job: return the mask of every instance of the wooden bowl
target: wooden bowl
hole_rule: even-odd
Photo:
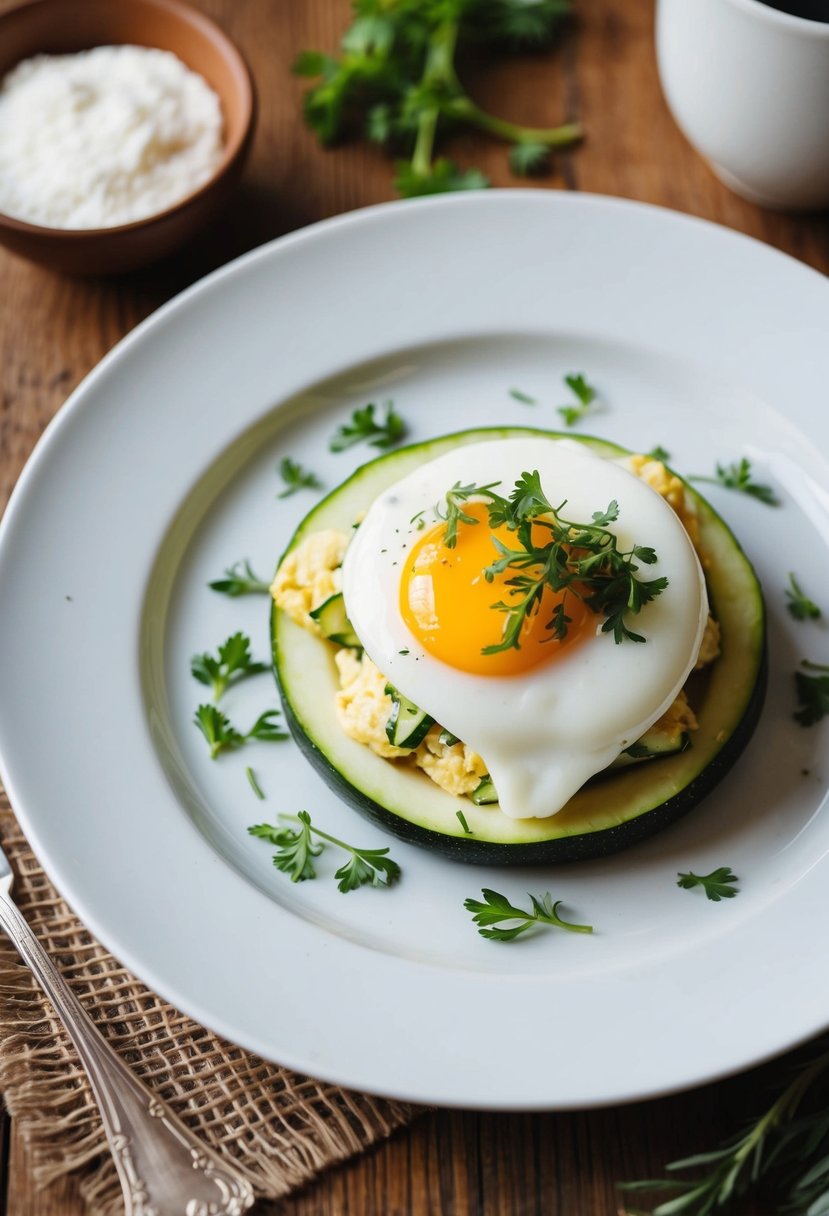
[[[0,242],[15,252],[59,271],[84,274],[112,274],[160,259],[210,222],[226,201],[241,172],[255,127],[256,98],[250,73],[238,49],[211,20],[178,0],[34,0],[0,15],[0,78],[23,59],[39,53],[71,53],[101,45],[132,44],[171,51],[208,82],[221,99],[224,121],[224,154],[212,178],[174,205],[145,219],[118,226],[98,229],[64,229],[44,227],[0,213]]]

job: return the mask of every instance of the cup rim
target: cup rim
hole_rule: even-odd
[[[799,16],[779,10],[760,0],[728,0],[733,5],[758,18],[780,26],[802,35],[829,40],[829,22],[823,22]]]

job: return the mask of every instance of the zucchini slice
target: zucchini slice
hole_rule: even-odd
[[[342,592],[338,592],[329,597],[309,614],[319,625],[321,633],[324,638],[344,647],[355,648],[361,648],[361,644],[345,612],[344,599]]]
[[[335,715],[336,672],[334,650],[272,607],[274,666],[288,723],[299,747],[332,788],[350,805],[395,835],[465,862],[488,864],[531,864],[588,859],[615,852],[665,827],[695,806],[725,775],[748,742],[761,711],[766,683],[765,611],[761,590],[751,565],[729,528],[692,486],[685,486],[697,506],[710,600],[721,629],[721,656],[702,677],[696,677],[692,701],[699,725],[688,748],[683,740],[652,742],[651,761],[625,764],[586,784],[558,814],[546,819],[510,820],[493,803],[450,795],[411,765],[391,763],[344,734]],[[313,532],[325,528],[347,529],[384,489],[423,463],[459,446],[500,437],[564,438],[561,433],[516,427],[469,430],[398,450],[364,465],[309,513],[290,542],[288,552]],[[578,436],[578,440],[607,459],[628,455],[625,449],[593,437]],[[456,812],[461,810],[472,834],[467,836]]]
[[[426,735],[434,723],[434,719],[401,694],[392,684],[386,684],[385,693],[392,698],[393,708],[386,726],[386,735],[390,743],[401,748],[416,748]]]

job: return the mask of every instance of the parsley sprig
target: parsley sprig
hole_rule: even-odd
[[[785,594],[788,600],[787,607],[791,616],[798,620],[819,619],[822,615],[820,607],[803,592],[794,574],[789,572],[789,587],[785,588]]]
[[[294,73],[317,81],[304,96],[304,119],[325,146],[351,134],[361,134],[407,158],[397,162],[395,183],[399,193],[405,197],[487,187],[488,179],[476,169],[462,170],[451,160],[436,155],[436,143],[443,131],[463,126],[476,128],[511,144],[510,165],[515,174],[526,175],[544,170],[551,149],[570,145],[582,138],[581,126],[569,123],[551,128],[532,128],[486,113],[467,93],[457,75],[455,61],[459,44],[466,39],[500,48],[549,43],[568,8],[567,0],[414,0],[352,0],[355,19],[342,38],[339,57],[306,50],[294,63]]]
[[[251,676],[269,670],[266,663],[252,660],[250,649],[250,638],[242,632],[237,632],[220,645],[216,656],[206,652],[194,656],[191,661],[191,675],[201,683],[212,688],[214,701],[218,701],[229,686]]]
[[[278,847],[272,862],[279,870],[288,874],[294,883],[317,877],[313,859],[319,856],[327,843],[345,851],[349,857],[334,874],[340,892],[347,893],[364,885],[389,886],[400,877],[400,867],[388,856],[389,848],[358,849],[316,827],[307,811],[302,811],[296,816],[280,816],[283,826],[264,823],[251,826],[247,830],[252,836],[262,839]]]
[[[464,907],[470,912],[481,936],[490,940],[506,942],[514,940],[522,934],[535,927],[549,926],[556,927],[572,932],[591,934],[593,930],[592,926],[567,922],[558,915],[558,908],[562,906],[562,900],[553,902],[549,893],[541,897],[529,894],[532,908],[529,912],[510,903],[506,896],[485,887],[482,891],[484,902],[469,898],[464,901]],[[510,922],[517,922],[506,928],[500,926]]]
[[[773,1178],[774,1205],[763,1209],[793,1216],[816,1216],[829,1210],[829,1113],[825,1084],[817,1087],[829,1065],[829,1051],[824,1051],[806,1062],[762,1116],[755,1120],[748,1130],[722,1147],[668,1164],[669,1177],[617,1184],[628,1194],[665,1191],[673,1196],[653,1209],[650,1216],[704,1216],[737,1211],[736,1201],[758,1190],[763,1183]],[[680,1171],[695,1171],[695,1177],[678,1176]],[[805,1113],[801,1113],[807,1096],[812,1099]],[[625,1207],[630,1216],[639,1216],[631,1207]]]
[[[686,873],[678,872],[677,885],[684,889],[702,888],[708,900],[718,902],[723,899],[734,898],[739,892],[735,885],[739,880],[727,865],[719,868],[706,875],[698,875],[691,871]]]
[[[207,585],[214,591],[233,597],[237,597],[250,594],[269,594],[269,585],[260,579],[253,571],[249,559],[244,559],[225,569],[223,578],[211,582]]]
[[[779,506],[780,502],[771,486],[753,480],[751,461],[744,457],[739,461],[726,466],[717,463],[715,477],[698,475],[689,478],[693,481],[714,484],[748,495],[769,506]]]
[[[280,461],[279,472],[286,488],[276,496],[281,499],[287,498],[303,488],[312,489],[321,489],[322,483],[314,472],[304,469],[301,464],[286,456]]]
[[[564,383],[570,388],[577,400],[578,404],[558,407],[558,412],[568,427],[573,427],[579,423],[588,411],[598,395],[597,390],[589,384],[582,373],[575,373],[564,376]]]
[[[815,675],[807,675],[802,671],[795,672],[794,676],[799,706],[792,716],[804,727],[812,726],[829,714],[829,666],[803,660],[801,666],[808,671],[815,672]]]
[[[246,733],[242,733],[230,722],[229,718],[212,703],[200,704],[195,712],[194,723],[204,736],[210,748],[211,759],[215,759],[223,752],[238,749],[248,741],[257,740],[268,742],[286,739],[290,736],[283,730],[278,722],[279,711],[275,709],[268,710],[259,715],[251,728]]]
[[[628,628],[627,614],[636,615],[669,585],[664,577],[646,581],[638,579],[639,563],[652,566],[658,557],[651,547],[636,545],[626,552],[619,549],[617,536],[607,526],[619,519],[619,505],[614,499],[605,511],[594,513],[590,524],[568,520],[561,514],[566,502],[553,507],[543,491],[538,471],[523,473],[508,499],[494,492],[495,483],[480,487],[456,483],[445,496],[445,507],[436,507],[436,514],[447,522],[444,542],[450,549],[456,544],[459,523],[475,524],[477,520],[462,509],[472,497],[487,501],[490,529],[505,525],[516,535],[517,548],[511,548],[495,535],[491,539],[500,556],[483,571],[487,582],[511,570],[509,599],[492,605],[506,616],[501,642],[483,649],[485,655],[519,648],[524,623],[539,610],[545,588],[563,594],[547,627],[552,638],[562,641],[572,620],[566,613],[566,597],[570,594],[583,601],[589,609],[604,618],[601,632],[612,632],[617,643],[627,640],[642,643],[647,639]],[[538,528],[549,538],[541,543],[536,538]]]
[[[657,443],[647,454],[648,458],[660,462],[664,464],[670,461],[671,457],[671,453],[661,445]]]
[[[447,491],[443,502],[435,505],[435,515],[446,523],[444,534],[444,544],[448,549],[456,548],[459,523],[477,524],[477,518],[464,512],[463,505],[471,499],[488,499],[493,503],[501,499],[491,492],[502,483],[496,482],[481,486],[471,483],[463,486],[459,480]]]
[[[353,411],[350,422],[342,424],[330,441],[329,447],[332,452],[339,453],[359,442],[367,441],[376,448],[387,449],[399,442],[406,435],[406,423],[396,412],[392,401],[386,401],[385,406],[385,414],[381,421],[375,418],[375,405],[370,403]]]

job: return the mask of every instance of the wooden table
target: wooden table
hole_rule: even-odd
[[[261,115],[253,157],[235,206],[216,231],[162,266],[123,279],[69,281],[0,252],[0,502],[6,499],[40,432],[67,395],[108,349],[147,314],[195,279],[252,246],[318,219],[393,197],[389,165],[377,149],[361,146],[322,153],[300,122],[301,85],[290,74],[290,64],[300,48],[334,48],[349,13],[346,0],[193,0],[222,23],[248,56],[260,91]],[[287,1216],[477,1214],[497,1216],[612,1216],[621,1207],[614,1180],[655,1175],[666,1160],[718,1143],[761,1107],[776,1070],[771,1066],[702,1090],[636,1106],[575,1114],[502,1116],[441,1111],[422,1117],[412,1128],[282,1205],[263,1205],[262,1212]],[[824,272],[829,271],[829,220],[776,215],[743,202],[720,185],[675,129],[659,92],[653,53],[653,7],[650,0],[580,0],[580,14],[557,53],[531,56],[521,62],[468,63],[464,73],[480,100],[513,119],[540,125],[579,118],[589,132],[584,146],[559,158],[551,176],[535,186],[599,192],[652,202],[714,220],[781,248]],[[0,1216],[82,1216],[80,1203],[71,1181],[43,1196],[34,1191],[20,1138],[7,1119],[3,1129]],[[511,185],[504,149],[473,136],[456,138],[451,151],[463,163],[481,166],[496,185]],[[710,1017],[718,1016],[717,1000],[712,998]]]

